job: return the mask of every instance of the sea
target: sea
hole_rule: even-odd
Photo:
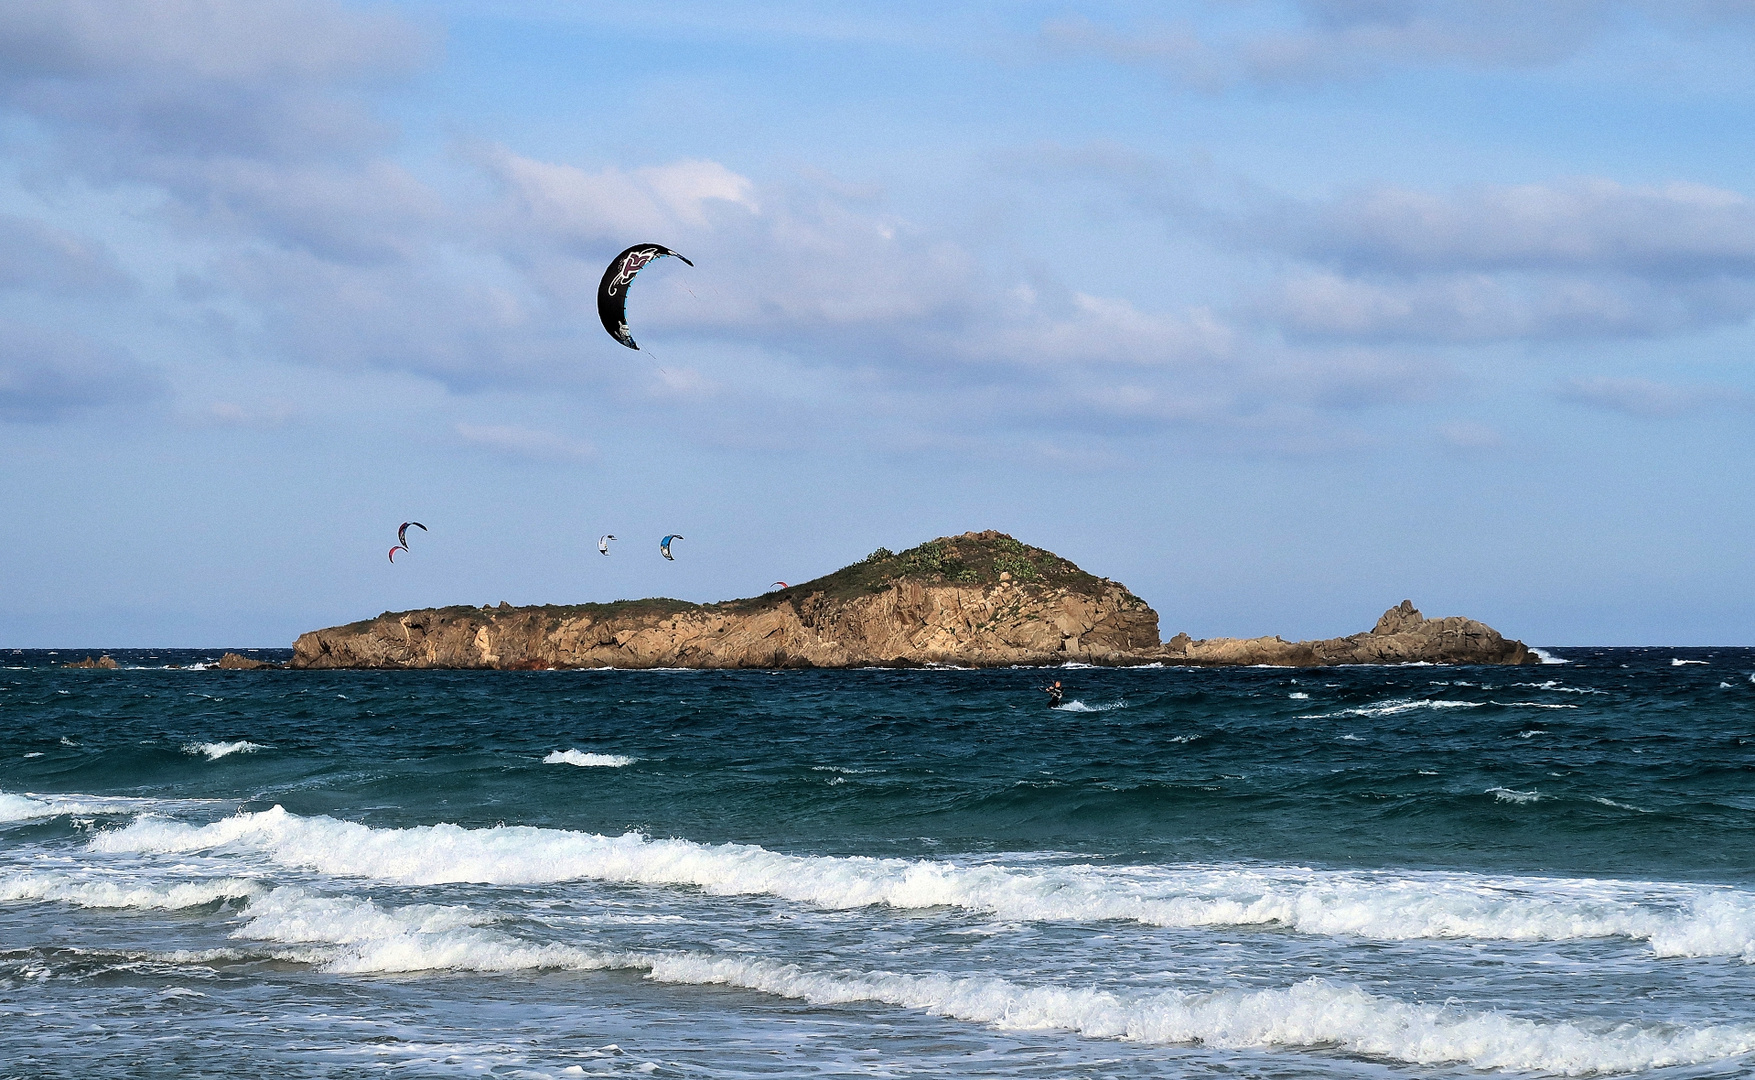
[[[0,651],[0,1077],[988,1077],[1361,1078],[1527,1076],[1747,1077],[1755,1073],[1755,649],[1555,649],[1541,666],[782,671],[231,671],[211,667],[220,650],[113,650],[117,671],[61,668],[89,651]],[[1065,705],[1047,709],[1041,685],[1060,679]]]

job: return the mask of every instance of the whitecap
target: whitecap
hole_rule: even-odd
[[[1570,660],[1556,656],[1546,650],[1538,648],[1530,648],[1529,652],[1538,658],[1542,665],[1555,665],[1572,663]]]
[[[711,895],[763,895],[834,911],[880,905],[907,911],[939,907],[1012,920],[1084,924],[1119,921],[1166,927],[1277,925],[1302,933],[1393,940],[1457,938],[1530,941],[1609,937],[1648,941],[1659,955],[1723,955],[1755,960],[1755,893],[1695,885],[1404,871],[1358,871],[1216,866],[1126,867],[1079,865],[1024,866],[890,858],[787,855],[744,844],[701,844],[681,839],[652,840],[638,833],[612,836],[524,826],[470,829],[449,824],[387,830],[325,817],[299,817],[278,807],[198,826],[152,816],[95,836],[88,846],[101,853],[174,854],[214,850],[262,855],[275,864],[334,876],[415,885],[462,883],[525,885],[579,880],[697,888]],[[1535,801],[1541,794],[1495,787],[1494,799],[1515,803]]]
[[[1208,992],[1177,990],[1139,995],[1088,986],[1028,985],[1000,977],[813,969],[753,956],[725,956],[697,952],[613,951],[522,939],[488,926],[486,917],[467,908],[422,905],[394,908],[346,897],[323,897],[283,887],[252,903],[234,938],[295,946],[294,956],[339,973],[574,971],[639,970],[658,983],[733,987],[818,1005],[879,1003],[1006,1030],[1060,1031],[1088,1038],[1158,1045],[1193,1044],[1225,1049],[1278,1047],[1327,1050],[1419,1065],[1454,1063],[1484,1069],[1577,1074],[1637,1071],[1720,1060],[1755,1050],[1755,1025],[1624,1024],[1612,1028],[1562,1020],[1533,1021],[1493,1011],[1410,1003],[1344,983],[1312,978],[1286,987]]]
[[[1376,717],[1387,716],[1420,709],[1479,708],[1485,703],[1434,699],[1411,700],[1407,699],[1394,699],[1389,701],[1374,705],[1342,710],[1333,713],[1302,715],[1297,719],[1324,719],[1350,717]]]
[[[576,749],[569,749],[565,751],[553,751],[541,760],[546,764],[568,764],[581,767],[605,767],[618,768],[633,764],[636,759],[624,755],[603,754],[582,752]]]
[[[1709,662],[1702,660],[1693,660],[1676,658],[1672,658],[1670,666],[1675,667],[1691,665],[1698,665],[1705,666]]]
[[[1608,692],[1598,689],[1566,686],[1553,679],[1538,683],[1515,683],[1510,685],[1517,687],[1567,693],[1604,695]]]
[[[134,879],[112,874],[94,873],[25,872],[0,873],[0,902],[36,901],[66,903],[86,908],[157,910],[178,910],[230,899],[248,899],[264,894],[267,890],[255,881],[233,878],[164,882]]]
[[[1080,700],[1075,699],[1053,707],[1055,709],[1060,711],[1090,713],[1100,713],[1128,707],[1128,702],[1120,701],[1095,705],[1088,705]]]
[[[194,755],[205,755],[208,761],[216,761],[224,757],[237,753],[253,753],[258,750],[268,748],[263,744],[259,744],[246,740],[239,740],[230,742],[217,741],[213,742],[193,742],[182,746],[183,753]]]
[[[1287,696],[1292,700],[1310,700],[1310,695],[1305,692],[1292,692]]]
[[[1501,787],[1488,788],[1486,793],[1495,795],[1495,801],[1519,804],[1526,804],[1541,801],[1544,797],[1537,791],[1522,791]]]

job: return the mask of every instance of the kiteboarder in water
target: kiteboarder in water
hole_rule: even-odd
[[[1048,696],[1048,708],[1060,708],[1063,698],[1063,692],[1061,682],[1056,681],[1042,689]]]
[[[631,336],[626,319],[626,305],[628,289],[637,273],[648,264],[666,256],[674,257],[691,266],[692,261],[661,245],[647,243],[634,245],[615,257],[606,269],[601,280],[597,296],[600,319],[605,330],[620,343],[631,349],[640,349]]]

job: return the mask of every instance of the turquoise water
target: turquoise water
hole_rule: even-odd
[[[671,672],[228,672],[188,669],[209,653],[115,651],[121,672],[56,670],[71,654],[1,653],[0,770],[0,1076],[461,1075],[1433,1076],[1631,1074],[1743,1077],[1755,1056],[1755,650],[1556,650],[1570,663],[1521,668],[1059,669],[1070,705],[1044,709],[1041,671]]]

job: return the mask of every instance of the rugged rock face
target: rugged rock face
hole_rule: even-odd
[[[212,667],[216,669],[227,670],[259,670],[280,668],[279,664],[246,657],[234,652],[226,652]]]
[[[569,606],[428,609],[380,615],[377,619],[302,634],[289,668],[753,668],[951,665],[980,667],[1078,662],[1111,665],[1160,663],[1199,666],[1431,662],[1510,664],[1537,662],[1526,647],[1471,619],[1426,620],[1408,601],[1386,613],[1371,632],[1322,641],[1288,642],[1278,638],[1192,640],[1186,633],[1160,645],[1157,613],[1119,583],[1088,574],[1065,559],[990,530],[935,540],[898,554],[884,550],[826,577],[754,598],[702,605],[667,598]]]
[[[1289,643],[1280,638],[1190,640],[1186,634],[1179,634],[1162,649],[1164,662],[1201,666],[1224,666],[1262,664],[1281,666],[1315,666],[1339,664],[1439,663],[1517,665],[1541,662],[1522,642],[1505,639],[1497,631],[1475,620],[1459,617],[1428,620],[1407,600],[1385,612],[1372,631],[1339,638]]]
[[[304,634],[296,641],[293,668],[504,668],[619,667],[761,668],[947,664],[985,666],[1066,662],[1128,663],[1159,646],[1157,614],[1124,586],[1086,573],[1062,558],[990,530],[935,540],[898,554],[883,550],[834,574],[756,598],[705,605],[662,599],[560,607],[445,608],[380,615],[376,620]]]
[[[86,669],[96,669],[115,670],[118,666],[117,662],[107,654],[94,659],[88,655],[83,660],[66,663],[60,666],[65,668]]]

